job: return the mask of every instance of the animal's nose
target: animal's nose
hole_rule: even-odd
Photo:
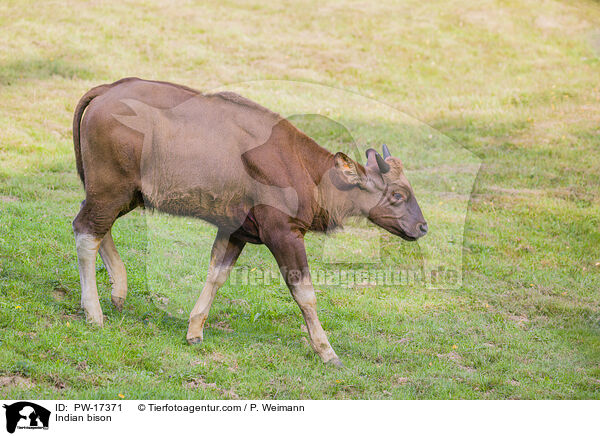
[[[423,222],[425,223],[419,223],[417,227],[418,229],[422,234],[423,237],[427,232],[428,230],[428,226],[427,223]]]

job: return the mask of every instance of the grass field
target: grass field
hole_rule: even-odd
[[[103,0],[99,2],[3,0],[0,4],[0,380],[0,396],[10,398],[99,398],[432,399],[561,399],[600,398],[600,3],[592,1],[491,1],[315,2],[302,9],[296,2],[272,4],[249,0],[208,5],[200,2]],[[102,330],[86,324],[79,306],[79,281],[71,224],[84,194],[76,175],[71,136],[71,117],[79,97],[91,87],[127,76],[173,81],[200,89],[232,89],[240,82],[271,79],[317,83],[361,95],[390,106],[416,123],[423,134],[431,130],[463,147],[481,164],[468,205],[462,252],[462,285],[441,291],[420,286],[321,286],[318,296],[321,321],[346,368],[337,370],[323,366],[307,344],[300,311],[281,284],[227,283],[215,299],[202,345],[190,348],[185,341],[188,314],[200,288],[208,259],[204,248],[215,230],[193,221],[135,212],[117,221],[112,234],[128,270],[129,296],[122,313],[111,308],[108,276],[100,261],[97,268],[101,302],[107,320]],[[397,129],[367,111],[357,115],[350,106],[336,115],[366,138],[380,138]],[[238,262],[242,267],[270,269],[276,265],[264,247],[248,247]],[[430,241],[436,241],[436,222],[446,222],[447,206],[425,199],[424,213],[430,222]],[[268,106],[294,108],[296,96],[256,90],[252,98]],[[305,119],[298,122],[331,150],[347,146]],[[432,168],[434,159],[414,149],[402,157],[408,169]],[[394,243],[398,263],[415,259],[420,246]],[[312,268],[330,268],[316,250],[310,257]],[[437,164],[450,181],[459,164]],[[353,248],[353,238],[346,238],[337,256]],[[415,176],[420,187],[428,181]]]

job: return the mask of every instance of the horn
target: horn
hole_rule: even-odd
[[[377,153],[376,154],[376,159],[379,169],[382,174],[384,174],[390,171],[390,167],[388,163],[386,163],[384,159]]]
[[[386,144],[383,144],[382,148],[383,154],[383,158],[386,159],[391,156],[391,154]]]

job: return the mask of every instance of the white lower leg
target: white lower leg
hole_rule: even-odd
[[[219,287],[218,284],[208,280],[203,289],[199,298],[190,314],[188,331],[186,337],[189,342],[199,342],[203,340],[203,330],[205,322],[208,317],[209,311],[217,291]]]
[[[125,267],[118,253],[110,231],[104,236],[99,247],[99,252],[105,266],[109,274],[112,287],[111,295],[113,303],[120,309],[123,304],[127,294],[127,279]]]
[[[217,292],[225,282],[232,268],[244,245],[238,241],[231,241],[228,233],[224,234],[219,231],[215,240],[211,253],[211,258],[205,285],[190,315],[188,331],[186,336],[187,340],[191,345],[203,341],[203,329],[215,296]]]
[[[314,351],[322,358],[324,362],[330,362],[341,366],[341,362],[329,342],[326,334],[318,318],[316,310],[316,298],[314,288],[309,285],[299,285],[293,289],[292,293],[295,300],[298,304],[301,310],[307,326],[311,345]]]
[[[75,234],[81,287],[81,303],[88,321],[99,325],[103,325],[103,317],[97,290],[95,267],[96,257],[101,239],[88,234]]]

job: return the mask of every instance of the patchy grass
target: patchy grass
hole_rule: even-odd
[[[600,167],[599,4],[591,1],[518,2],[514,1],[456,2],[316,2],[300,14],[295,3],[228,2],[212,5],[191,2],[107,1],[92,4],[4,0],[0,6],[0,288],[0,393],[15,398],[360,398],[600,398]],[[111,309],[107,274],[98,262],[99,291],[107,322],[102,330],[85,324],[79,306],[79,286],[71,224],[84,194],[75,173],[70,131],[72,112],[80,96],[92,86],[132,75],[179,82],[204,90],[257,78],[316,82],[362,94],[385,103],[425,123],[467,148],[483,161],[471,197],[463,248],[463,284],[457,289],[438,291],[415,287],[323,286],[318,296],[320,318],[346,368],[338,371],[323,366],[307,344],[299,311],[279,282],[257,285],[227,283],[217,296],[202,346],[190,347],[185,344],[186,317],[205,273],[207,252],[191,254],[198,243],[208,243],[214,230],[202,224],[133,212],[116,223],[114,237],[128,270],[130,292],[123,313]],[[338,116],[367,137],[393,131],[366,113],[357,118],[350,108]],[[269,269],[275,264],[264,248],[252,246],[244,251],[239,265]],[[189,245],[160,246],[153,237],[161,232],[175,242],[187,232],[197,238]],[[294,107],[294,96],[263,93],[258,101]],[[394,258],[403,263],[418,258],[418,246],[403,245]],[[325,130],[318,130],[318,139],[333,150],[345,146]],[[434,158],[415,152],[403,157],[408,167]],[[430,221],[446,219],[444,206],[424,209]],[[310,264],[316,268],[329,268],[314,250]],[[339,252],[362,249],[348,240]],[[182,257],[170,263],[159,250]]]

